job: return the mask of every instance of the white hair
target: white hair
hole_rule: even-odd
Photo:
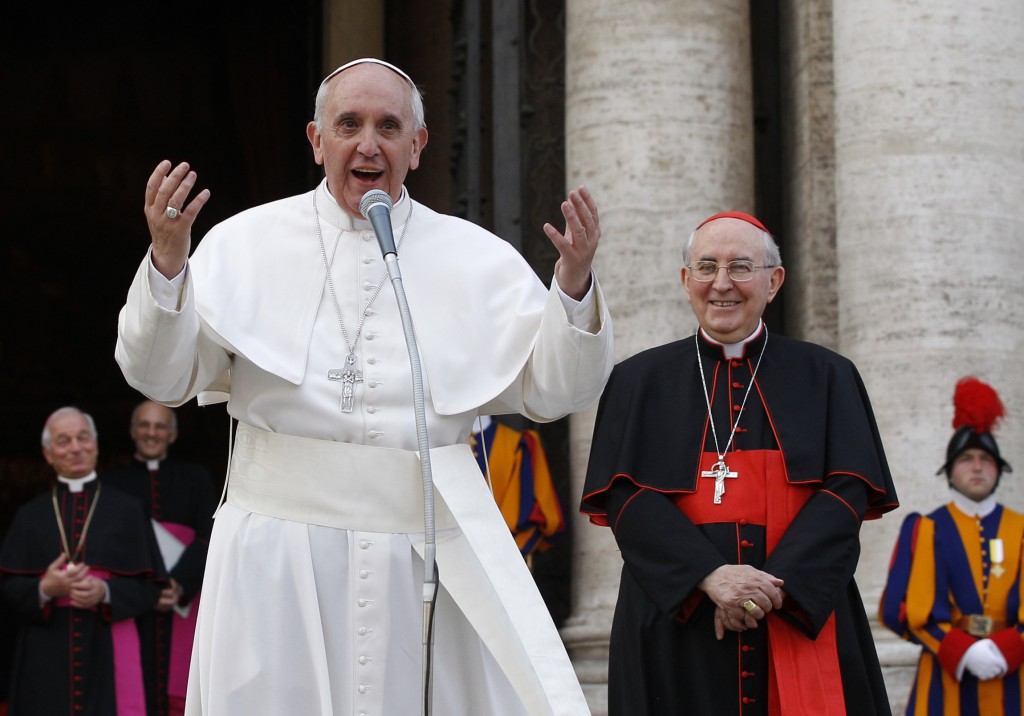
[[[764,244],[766,255],[765,267],[774,267],[783,265],[779,248],[771,234],[766,231],[758,229],[762,236]],[[691,255],[692,246],[697,230],[694,230],[690,235],[683,248],[683,266],[689,266]]]
[[[49,415],[44,424],[41,439],[41,446],[49,451],[52,445],[52,437],[50,433],[50,426],[53,420],[68,415],[75,414],[80,415],[85,419],[88,424],[94,439],[98,439],[98,432],[92,416],[77,408],[72,406],[68,406],[57,409]]]
[[[360,64],[375,64],[383,66],[393,71],[405,80],[411,88],[411,111],[415,121],[414,132],[426,127],[422,93],[407,74],[392,64],[373,58],[362,58],[348,63],[336,69],[324,78],[319,87],[315,99],[313,120],[318,131],[322,131],[322,117],[325,105],[329,86],[340,73],[353,66]]]

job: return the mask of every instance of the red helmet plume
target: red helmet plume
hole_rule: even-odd
[[[962,378],[957,384],[954,393],[954,413],[952,425],[955,430],[968,425],[977,433],[989,433],[1005,414],[1005,409],[996,391],[989,385],[972,376]]]

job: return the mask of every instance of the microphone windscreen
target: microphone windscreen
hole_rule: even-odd
[[[364,195],[360,203],[360,212],[365,218],[369,219],[368,212],[373,205],[380,204],[384,204],[390,212],[393,206],[393,201],[386,191],[378,189],[374,189],[367,192]]]

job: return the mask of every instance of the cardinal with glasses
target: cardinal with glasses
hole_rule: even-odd
[[[747,213],[727,212],[709,217],[691,235],[683,251],[682,283],[700,327],[695,335],[638,354],[616,365],[600,403],[581,508],[593,523],[612,528],[624,561],[611,636],[609,674],[609,716],[668,716],[672,714],[757,715],[890,714],[888,700],[861,598],[854,580],[861,524],[895,508],[898,503],[865,387],[853,363],[828,349],[770,332],[761,315],[777,295],[785,276],[777,244],[761,222]]]

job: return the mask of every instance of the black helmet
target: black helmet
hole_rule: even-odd
[[[997,462],[1000,472],[1012,472],[1011,466],[1001,457],[998,445],[991,431],[994,426],[1006,412],[995,390],[988,385],[973,377],[965,377],[958,382],[954,394],[954,412],[953,425],[955,431],[947,446],[946,461],[939,469],[936,474],[944,472],[949,476],[952,465],[956,458],[966,450],[974,448],[988,452]]]

